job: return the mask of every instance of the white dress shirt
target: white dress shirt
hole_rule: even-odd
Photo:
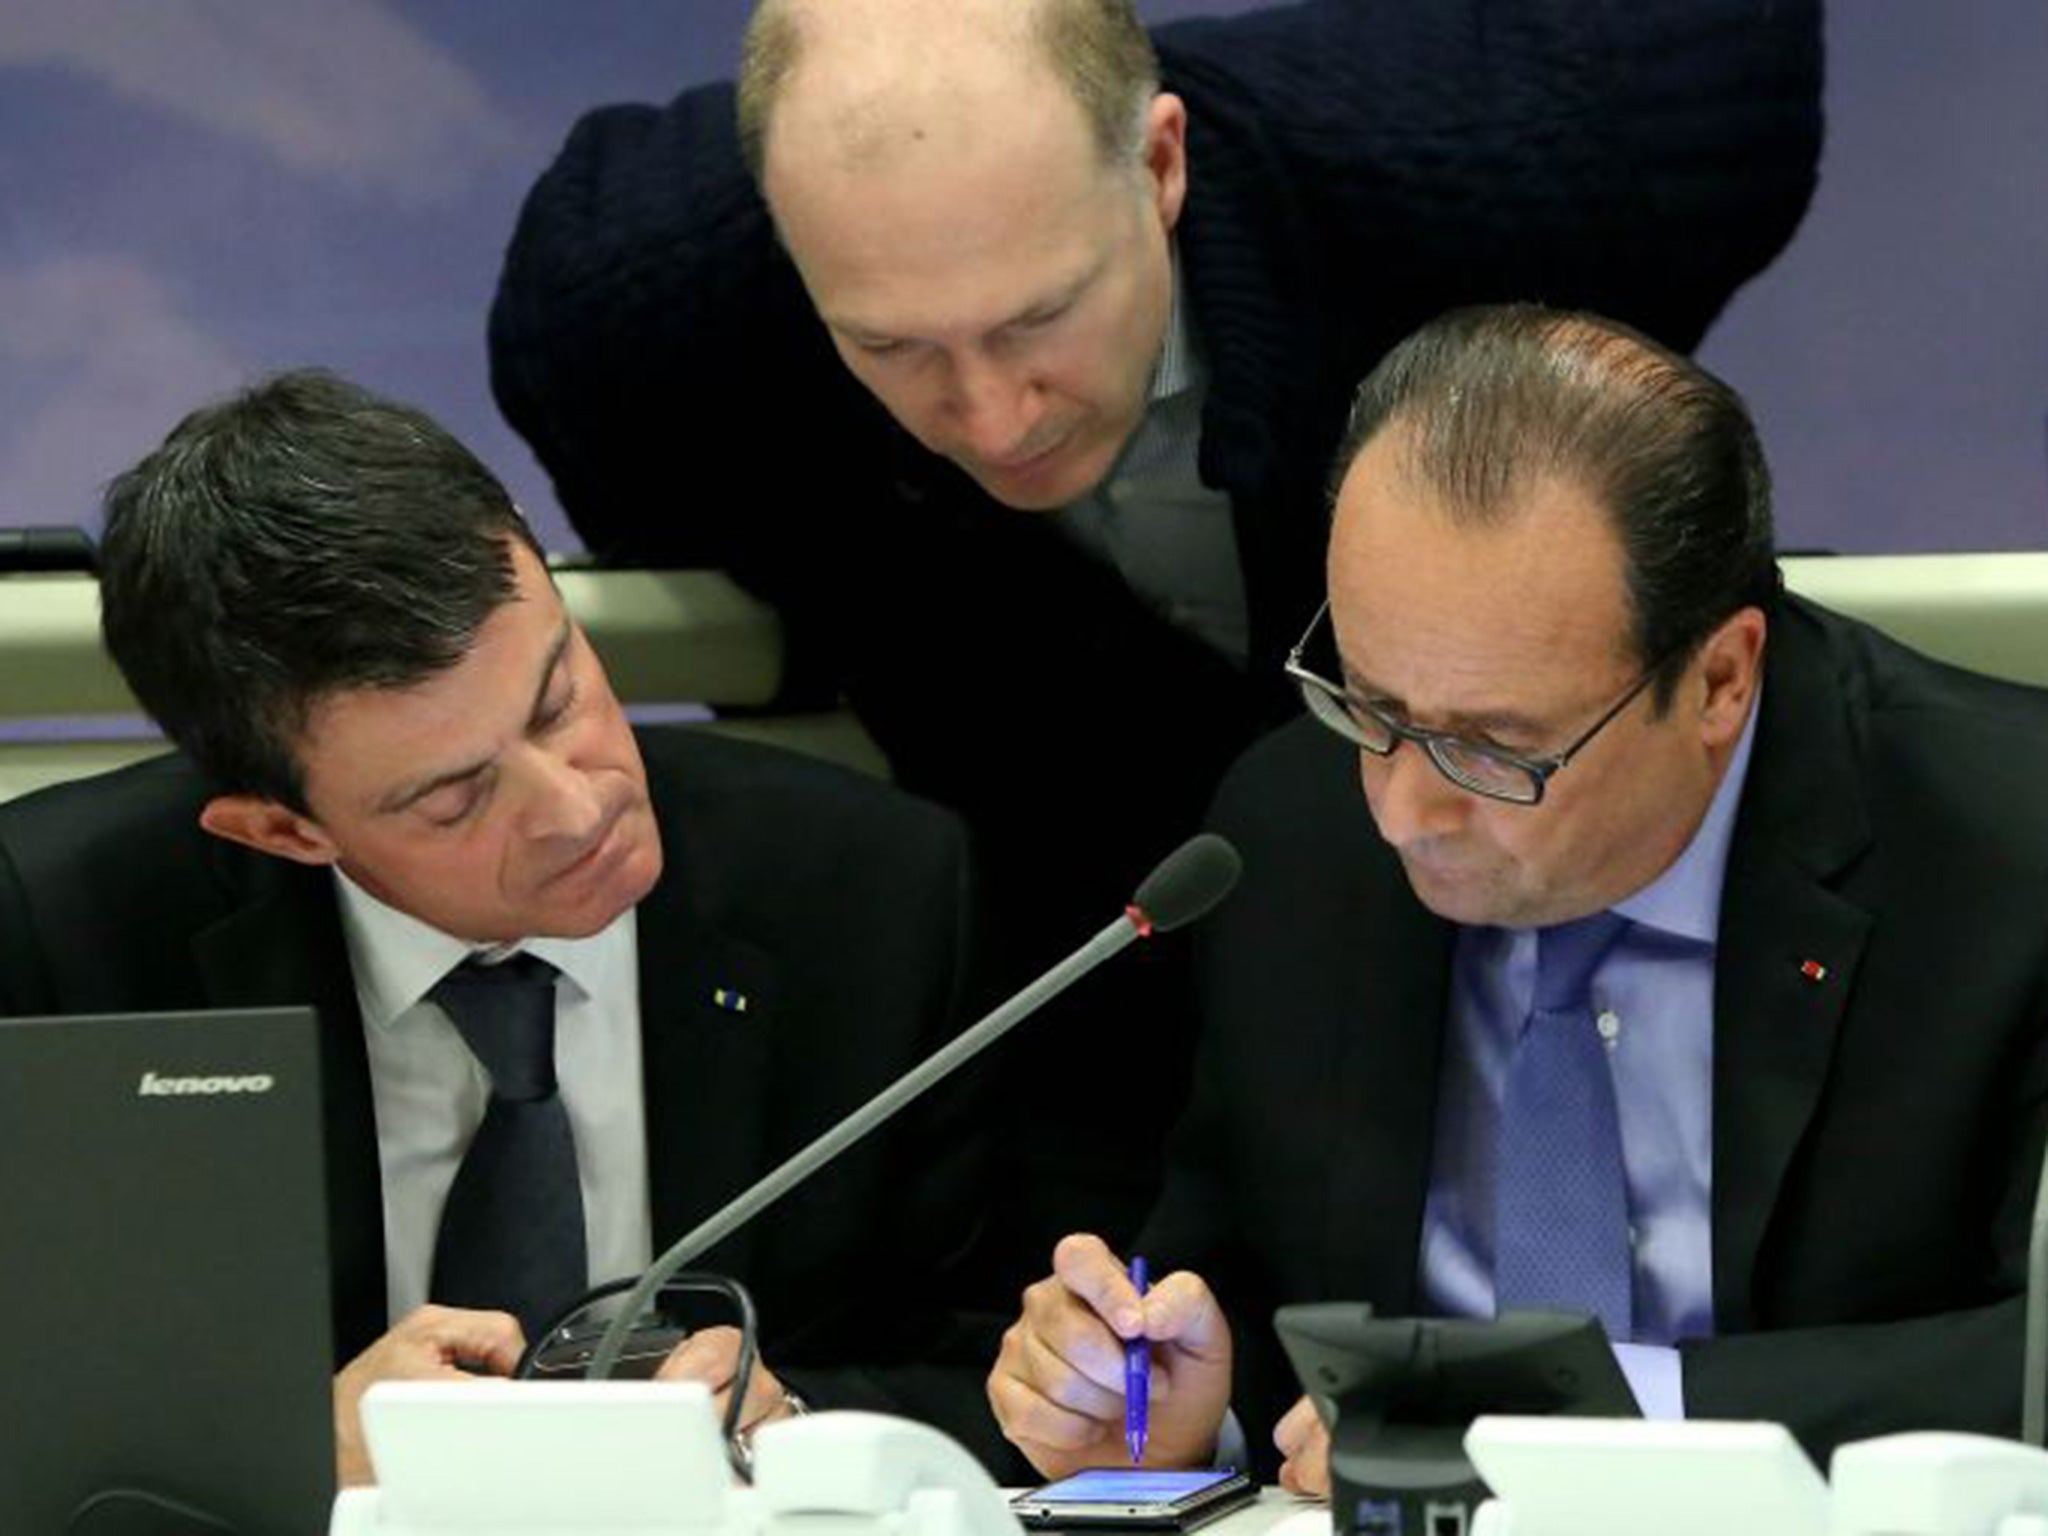
[[[478,949],[385,904],[336,870],[340,909],[364,1031],[372,1083],[381,1174],[389,1317],[394,1323],[428,1299],[431,1266],[442,1209],[458,1167],[486,1111],[490,1080],[440,1007],[425,996],[440,979]],[[637,975],[636,914],[630,909],[598,934],[579,940],[539,938],[511,946],[550,962],[562,975],[557,989],[556,1072],[576,1146],[592,1284],[639,1272],[650,1260],[651,1244]]]

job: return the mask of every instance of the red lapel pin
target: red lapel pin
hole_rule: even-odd
[[[1824,980],[1828,973],[1827,967],[1820,962],[1812,959],[1808,959],[1801,962],[1800,971],[1802,976],[1810,982],[1818,983]]]

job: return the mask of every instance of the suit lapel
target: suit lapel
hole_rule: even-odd
[[[209,1002],[222,1008],[312,1004],[319,1013],[330,1241],[335,1300],[336,1348],[342,1358],[352,1357],[386,1330],[388,1315],[379,1160],[374,1110],[361,1022],[330,873],[283,863],[224,846],[218,857],[230,887],[246,895],[244,905],[194,938],[195,959]]]
[[[1845,698],[1828,653],[1826,637],[1796,603],[1788,600],[1775,611],[1751,769],[1730,848],[1715,976],[1712,1232],[1716,1331],[1733,1332],[1752,1327],[1756,1264],[1788,1166],[1818,1102],[1870,926],[1869,915],[1835,891],[1832,884],[1870,838]]]
[[[1366,822],[1374,847],[1351,855],[1351,866],[1368,874],[1384,864],[1388,872],[1365,883],[1355,900],[1337,903],[1346,933],[1334,953],[1348,955],[1326,996],[1330,1021],[1345,1037],[1337,1096],[1335,1154],[1329,1162],[1325,1224],[1329,1270],[1319,1278],[1323,1297],[1363,1295],[1383,1311],[1413,1312],[1417,1258],[1434,1145],[1434,1123],[1454,929],[1416,902],[1399,867]]]
[[[717,878],[699,838],[680,833],[686,818],[656,800],[667,851],[666,873],[639,908],[637,934],[645,1105],[653,1240],[658,1253],[731,1199],[762,1171],[768,1071],[778,1004],[777,968],[762,950],[722,929],[711,914],[718,910]],[[735,1234],[695,1265],[743,1275],[755,1238],[751,1227]]]

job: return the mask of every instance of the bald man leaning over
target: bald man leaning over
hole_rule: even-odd
[[[606,107],[581,121],[521,213],[491,320],[493,386],[591,546],[612,560],[724,564],[782,608],[797,669],[822,696],[843,689],[907,786],[955,806],[970,820],[1017,979],[1067,949],[1194,822],[1228,760],[1291,707],[1277,665],[1317,594],[1327,513],[1323,481],[1352,385],[1396,338],[1450,303],[1520,294],[1601,307],[1683,348],[1789,237],[1810,192],[1819,135],[1817,4],[1716,0],[1621,8],[1574,0],[1325,0],[1143,31],[1124,0],[770,0],[750,26],[740,84],[688,91],[666,108]],[[1010,1048],[1034,1150],[995,1223],[1019,1235],[1018,1265],[1073,1223],[1127,1231],[1152,1192],[1166,1127],[1182,1098],[1189,1045],[1161,954],[1091,981]],[[1151,1085],[1111,1117],[1060,1073],[1083,1054]]]
[[[2048,694],[1950,669],[1779,589],[1765,467],[1743,404],[1721,381],[1611,321],[1510,306],[1452,313],[1403,343],[1366,382],[1341,456],[1326,608],[1310,607],[1290,669],[1312,715],[1262,741],[1225,779],[1212,819],[1245,856],[1238,893],[1201,931],[1202,1057],[1162,1199],[1139,1242],[1159,1281],[1141,1302],[1100,1238],[1069,1237],[1005,1341],[989,1392],[1006,1432],[1046,1474],[1123,1459],[1122,1337],[1155,1340],[1150,1460],[1204,1461],[1233,1405],[1257,1468],[1309,1490],[1325,1486],[1327,1443],[1282,1358],[1270,1321],[1281,1303],[1358,1299],[1382,1315],[1490,1316],[1510,1308],[1558,1308],[1600,1316],[1646,1413],[1784,1421],[1818,1458],[1842,1441],[1913,1428],[2017,1432],[2027,1228],[2048,1111]]]

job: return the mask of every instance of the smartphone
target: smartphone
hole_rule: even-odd
[[[534,1353],[525,1373],[534,1379],[569,1379],[582,1378],[608,1326],[602,1321],[591,1321],[557,1331]],[[642,1319],[628,1334],[613,1373],[614,1379],[636,1380],[652,1378],[672,1349],[688,1338],[688,1331],[655,1318]]]
[[[1032,1528],[1124,1528],[1183,1531],[1192,1529],[1254,1499],[1258,1491],[1250,1479],[1236,1469],[1158,1470],[1139,1468],[1095,1468],[1017,1495],[1011,1503],[1022,1524]]]

